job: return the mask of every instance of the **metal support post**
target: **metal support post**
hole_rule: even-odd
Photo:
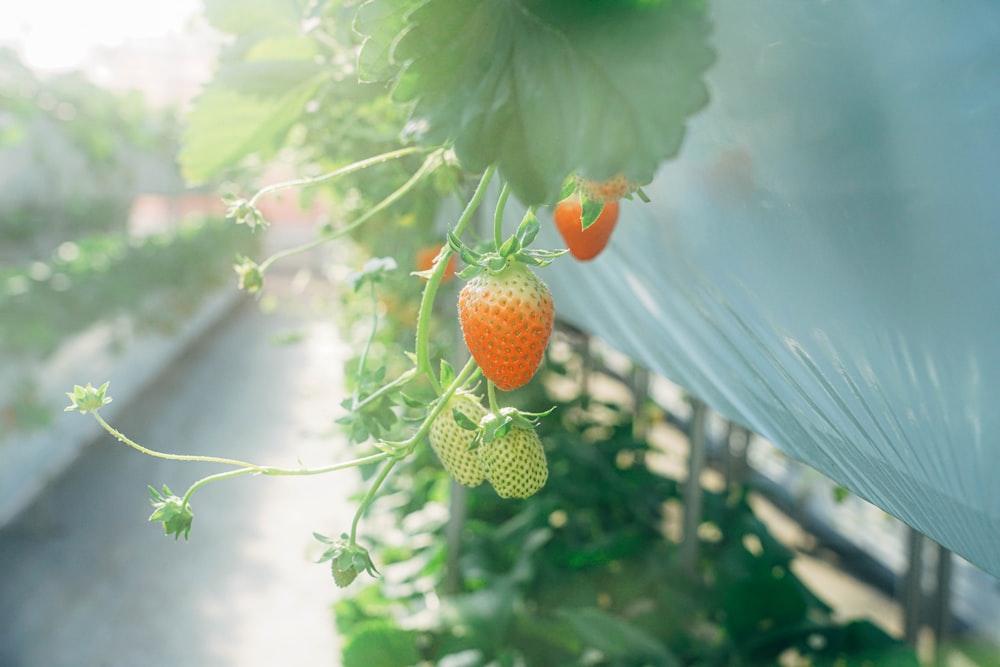
[[[644,440],[648,437],[649,423],[646,407],[650,393],[650,373],[644,366],[634,365],[632,375],[632,386],[634,401],[633,438],[640,441]]]
[[[682,569],[691,574],[696,573],[699,554],[699,544],[698,531],[701,521],[703,502],[703,491],[700,480],[706,461],[706,440],[705,425],[707,410],[706,405],[698,399],[692,399],[693,409],[689,432],[689,451],[688,474],[684,489],[683,526],[682,541],[680,547],[679,562]]]
[[[926,539],[924,535],[912,528],[908,528],[907,539],[907,558],[908,566],[902,582],[901,599],[903,619],[904,635],[906,641],[912,645],[916,646],[918,642],[923,619],[922,611],[923,593],[922,583],[924,566],[923,552]]]
[[[934,649],[938,659],[943,665],[946,651],[945,647],[951,631],[951,583],[953,563],[951,550],[937,544],[936,580],[931,617],[931,627],[934,638]]]

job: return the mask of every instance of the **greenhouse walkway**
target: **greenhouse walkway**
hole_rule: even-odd
[[[162,461],[134,452],[107,436],[88,447],[68,472],[54,482],[28,510],[0,531],[0,664],[6,667],[253,666],[337,665],[339,651],[331,607],[339,595],[326,566],[313,564],[322,549],[311,533],[338,534],[349,527],[353,509],[347,500],[359,478],[351,471],[310,478],[238,478],[203,487],[191,501],[196,515],[189,543],[166,537],[158,524],[150,524],[147,485],[168,485],[178,495],[194,480],[222,469],[213,465]],[[267,315],[254,304],[245,304],[188,351],[154,386],[138,396],[114,396],[129,406],[115,426],[147,447],[180,453],[212,454],[277,465],[317,465],[345,459],[350,455],[331,424],[343,392],[342,365],[346,352],[334,323],[310,315],[309,302],[318,296],[318,284],[297,293],[290,278],[271,280],[282,305]]]

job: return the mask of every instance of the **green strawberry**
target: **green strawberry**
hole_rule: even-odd
[[[473,395],[463,393],[452,396],[448,403],[432,423],[429,434],[430,444],[446,471],[458,482],[469,487],[477,487],[484,479],[484,471],[479,459],[471,447],[476,432],[465,428],[456,422],[454,415],[455,409],[465,416],[473,423],[477,424],[488,412]]]
[[[533,429],[516,426],[512,426],[504,436],[491,441],[481,443],[476,450],[489,481],[500,497],[507,498],[527,498],[542,488],[547,480],[548,470],[544,449],[537,434]]]

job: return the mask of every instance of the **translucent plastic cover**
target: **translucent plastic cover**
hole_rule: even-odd
[[[564,258],[539,272],[551,286],[561,316],[600,336],[648,367],[690,389],[725,415],[756,430],[784,450],[995,575],[1000,573],[1000,262],[1000,4],[984,1],[955,5],[938,2],[825,2],[720,0],[711,4],[718,61],[709,73],[712,103],[690,123],[682,152],[646,189],[652,203],[623,202],[620,222],[608,250],[587,264]],[[543,223],[544,244],[562,245],[550,226]]]

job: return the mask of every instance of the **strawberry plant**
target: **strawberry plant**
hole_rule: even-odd
[[[558,310],[543,280],[544,268],[566,251],[536,247],[538,208],[578,194],[581,232],[596,223],[610,196],[631,197],[679,149],[686,119],[709,101],[701,76],[713,61],[704,4],[696,0],[577,3],[566,0],[368,0],[364,2],[269,3],[250,12],[230,0],[208,0],[205,11],[216,27],[237,37],[222,53],[217,74],[188,115],[180,161],[192,183],[226,179],[235,184],[226,198],[230,220],[254,230],[268,225],[260,203],[282,189],[331,198],[335,215],[317,225],[315,240],[261,259],[240,254],[234,263],[239,288],[256,295],[268,293],[268,270],[290,255],[336,242],[356,250],[347,292],[371,310],[352,331],[364,331],[360,354],[350,361],[349,391],[337,421],[357,450],[357,457],[327,466],[275,465],[219,457],[178,455],[149,449],[113,428],[100,414],[108,386],[73,388],[69,409],[93,416],[112,436],[135,450],[168,460],[210,462],[222,467],[176,496],[165,484],[151,489],[152,517],[168,535],[190,537],[193,521],[192,497],[205,485],[241,476],[318,475],[361,466],[370,476],[351,525],[338,530],[339,539],[318,534],[337,585],[348,585],[360,573],[378,571],[360,540],[361,520],[395,470],[429,450],[458,483],[473,487],[486,480],[498,497],[524,499],[543,491],[551,471],[537,432],[552,410],[516,407],[516,394],[497,396],[526,386],[540,367]],[[305,173],[300,179],[258,187],[250,185],[259,165],[280,155],[292,156]],[[470,359],[456,368],[453,351],[435,341],[446,340],[457,318]],[[508,236],[502,227],[508,202],[524,210],[521,224]],[[492,230],[481,236],[476,223],[483,207],[493,205]],[[457,258],[466,266],[456,274],[464,283],[457,295],[444,284],[455,273]],[[461,212],[445,217],[445,207],[456,194]],[[398,345],[381,344],[391,326]],[[416,277],[398,269],[418,265]],[[432,261],[420,249],[436,246]]]

